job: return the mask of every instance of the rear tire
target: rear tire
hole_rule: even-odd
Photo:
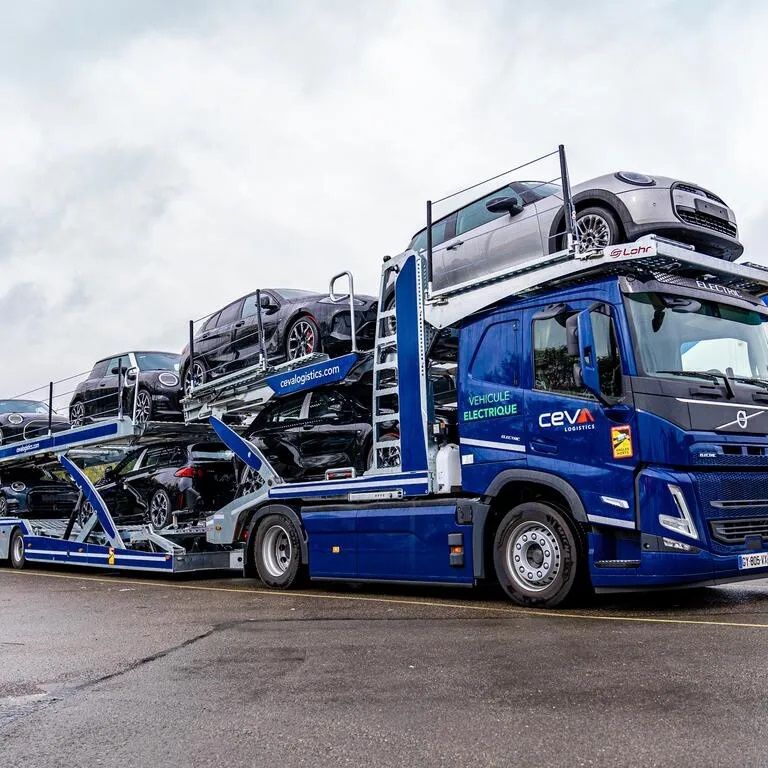
[[[302,576],[301,547],[300,535],[293,522],[286,516],[280,514],[268,515],[258,523],[253,540],[251,561],[255,563],[258,576],[266,586],[279,589],[290,589],[298,584]]]
[[[510,598],[517,604],[528,607],[554,607],[566,601],[584,581],[582,575],[585,565],[584,549],[578,532],[567,516],[551,505],[539,502],[528,502],[516,506],[505,515],[496,532],[493,551],[495,571],[500,584]]]
[[[85,411],[85,407],[82,400],[76,400],[70,405],[69,414],[70,424],[74,427],[83,426],[86,422]]]
[[[207,379],[207,373],[204,364],[198,360],[194,360],[185,370],[182,378],[184,395],[189,396],[193,388],[198,387],[205,383]]]
[[[25,548],[23,539],[23,535],[20,529],[16,528],[13,532],[10,542],[10,563],[13,568],[19,570],[23,569],[26,563],[25,552]]]
[[[169,525],[172,518],[172,504],[169,494],[162,488],[156,491],[152,496],[148,506],[148,514],[149,520],[155,529],[161,530]]]

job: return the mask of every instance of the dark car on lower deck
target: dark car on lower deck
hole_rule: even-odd
[[[61,473],[36,466],[12,467],[0,469],[0,516],[19,516],[44,519],[68,518],[74,509],[80,495],[74,484],[63,477]]]
[[[232,500],[236,490],[234,465],[231,453],[220,443],[178,441],[140,447],[130,453],[113,468],[108,470],[96,487],[116,521],[122,524],[148,522],[158,529],[166,527],[175,517],[179,520],[198,520],[204,513],[216,510]],[[85,505],[79,516],[83,522],[89,515],[89,508]]]

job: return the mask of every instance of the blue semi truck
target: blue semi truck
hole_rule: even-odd
[[[331,360],[321,354],[275,367],[262,364],[195,389],[184,403],[189,429],[208,425],[261,481],[258,488],[208,515],[201,527],[119,528],[91,482],[64,454],[74,446],[101,441],[161,439],[161,428],[135,428],[128,416],[100,425],[101,436],[91,427],[0,448],[0,466],[59,455],[94,510],[88,523],[0,518],[0,554],[18,568],[31,561],[148,570],[231,569],[258,576],[268,587],[286,589],[311,580],[466,585],[497,579],[513,602],[551,608],[584,591],[655,589],[768,577],[768,311],[761,299],[768,294],[768,272],[756,265],[731,263],[652,235],[637,242],[588,252],[569,247],[437,294],[430,289],[430,251],[410,251],[383,263],[375,348]],[[315,482],[285,482],[239,427],[274,398],[360,381],[369,376],[372,397],[373,467],[362,474],[341,466]]]

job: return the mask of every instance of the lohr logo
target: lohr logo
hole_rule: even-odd
[[[547,412],[540,414],[538,422],[540,427],[545,428],[556,428],[563,427],[565,431],[569,432],[573,431],[592,430],[595,428],[593,414],[586,408],[581,408],[574,411],[561,411]]]
[[[652,246],[633,246],[635,247],[614,248],[610,251],[609,256],[617,258],[623,256],[634,256],[648,253],[652,251]]]

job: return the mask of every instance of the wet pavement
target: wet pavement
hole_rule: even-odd
[[[265,591],[256,581],[227,578],[161,579],[112,573],[0,568],[0,751],[3,766],[270,766],[523,765],[763,766],[768,763],[768,581],[663,594],[602,597],[588,607],[545,612],[518,609],[493,592],[335,587],[286,592]]]

